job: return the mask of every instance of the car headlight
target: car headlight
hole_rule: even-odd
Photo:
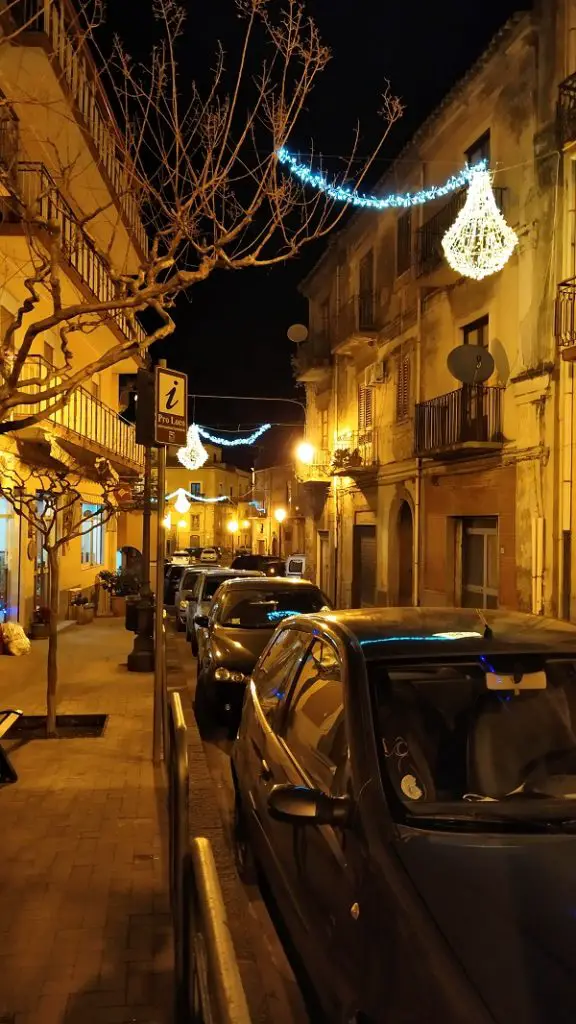
[[[226,669],[228,668],[219,667],[215,671],[214,676],[217,681],[229,681],[237,683],[244,682],[246,678],[244,674],[238,671]]]

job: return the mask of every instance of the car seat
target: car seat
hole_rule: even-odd
[[[525,783],[532,771],[549,758],[574,750],[576,744],[567,697],[564,689],[548,687],[544,690],[515,693],[484,692],[477,700],[471,724],[468,741],[468,778],[470,791],[475,794],[495,798],[502,798],[512,793]]]

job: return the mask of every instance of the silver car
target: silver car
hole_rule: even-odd
[[[227,579],[239,577],[253,576],[264,576],[261,571],[247,571],[218,568],[203,568],[198,572],[191,597],[187,599],[186,616],[186,636],[190,642],[193,655],[198,656],[198,627],[194,620],[197,615],[207,615],[214,595],[222,582]]]
[[[198,574],[204,571],[204,567],[197,565],[185,569],[182,574],[175,592],[175,596],[174,600],[176,615],[176,628],[178,632],[184,631],[186,627],[186,614],[189,600],[192,596],[194,587]]]

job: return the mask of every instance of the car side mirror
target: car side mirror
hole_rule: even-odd
[[[196,615],[194,620],[197,626],[201,628],[207,628],[209,624],[209,617],[205,615]]]
[[[303,824],[328,825],[344,827],[348,824],[352,805],[350,797],[346,796],[332,797],[319,790],[288,784],[281,784],[273,787],[268,797],[268,809],[271,817],[279,821],[295,824]]]

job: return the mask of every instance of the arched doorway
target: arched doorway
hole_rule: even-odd
[[[413,520],[411,508],[407,501],[402,500],[398,514],[397,528],[398,540],[398,602],[400,606],[410,606],[413,602]]]

